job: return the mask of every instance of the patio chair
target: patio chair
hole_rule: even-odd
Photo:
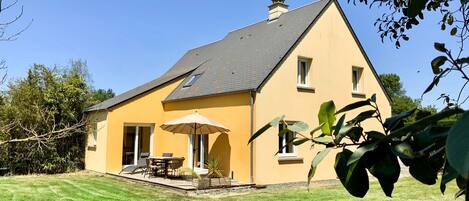
[[[134,174],[138,171],[136,170],[142,170],[142,174],[144,174],[148,167],[146,161],[146,160],[150,155],[150,153],[141,153],[139,158],[137,161],[137,165],[133,165],[126,167],[119,172],[119,174],[123,173],[124,172],[132,174]]]
[[[169,165],[169,169],[171,172],[172,176],[176,177],[179,176],[180,170],[183,165],[183,163],[185,159],[183,158],[177,158],[179,159],[174,159],[169,162],[168,167]]]

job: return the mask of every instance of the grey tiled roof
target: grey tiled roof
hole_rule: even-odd
[[[165,101],[169,101],[234,92],[256,90],[268,76],[290,49],[319,15],[328,3],[328,0],[323,0],[286,13],[281,15],[279,19],[271,22],[266,20],[229,33],[225,38],[213,44],[196,49],[195,52],[200,52],[200,60],[207,60],[200,67],[193,71],[191,75],[167,97]],[[195,74],[202,74],[198,80],[190,87],[184,88],[183,86],[185,81]]]
[[[212,95],[244,91],[257,91],[286,55],[295,45],[323,11],[333,0],[322,0],[291,11],[281,15],[279,19],[270,22],[266,20],[229,33],[226,37],[219,41],[189,51],[167,72],[161,77],[106,101],[87,109],[88,112],[93,111],[107,109],[147,92],[186,74],[191,74],[164,100],[165,102]],[[191,76],[201,74],[200,78],[191,87],[184,87],[185,83]]]

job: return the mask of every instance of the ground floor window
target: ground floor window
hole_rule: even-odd
[[[294,140],[296,134],[294,132],[290,131],[287,131],[283,136],[279,136],[278,141],[279,156],[285,156],[294,155],[295,153],[295,148],[293,144],[293,140]],[[279,133],[287,127],[288,126],[284,124],[280,124],[279,127]]]

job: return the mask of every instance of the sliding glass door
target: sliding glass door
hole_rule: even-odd
[[[136,165],[138,160],[143,153],[151,153],[152,141],[152,134],[153,126],[143,126],[145,125],[140,126],[136,125],[137,126],[124,126],[123,142],[122,165],[125,166],[132,165]]]
[[[196,135],[195,137],[191,135],[191,142],[190,146],[192,151],[192,153],[190,153],[194,167],[197,169],[206,169],[206,167],[205,163],[207,162],[208,158],[208,153],[209,149],[208,142],[208,135]]]

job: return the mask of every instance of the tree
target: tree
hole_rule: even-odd
[[[115,93],[111,90],[113,89],[106,89],[108,90],[102,89],[98,89],[96,90],[92,90],[92,99],[91,97],[92,103],[89,105],[94,105],[98,103],[102,102],[106,100],[114,97],[115,95]]]
[[[418,101],[413,100],[413,99],[406,95],[406,92],[400,80],[400,77],[396,74],[381,74],[380,77],[383,83],[383,85],[393,101],[391,107],[392,105],[392,114],[395,115],[418,107]]]
[[[0,166],[9,166],[15,174],[36,173],[54,173],[71,171],[83,168],[86,133],[86,119],[83,113],[84,109],[95,103],[114,94],[109,90],[92,90],[85,61],[72,61],[70,67],[54,67],[50,68],[43,65],[36,64],[29,69],[27,77],[16,80],[8,84],[8,90],[0,96]]]
[[[13,33],[9,33],[8,30],[9,27],[20,19],[23,15],[24,10],[22,6],[21,9],[20,13],[16,15],[13,19],[5,21],[0,21],[0,41],[9,41],[16,40],[20,34],[24,32],[31,25],[32,21],[24,28],[21,30]],[[6,5],[5,4],[3,0],[0,0],[0,16],[16,5],[17,5],[18,1],[16,0]],[[6,61],[2,59],[0,59],[0,71],[5,71],[7,68]],[[5,80],[7,75],[6,72],[1,76],[0,80],[0,84],[3,84]]]
[[[422,107],[420,100],[415,100],[410,97],[406,95],[406,91],[401,83],[400,78],[397,74],[381,74],[380,77],[383,83],[384,87],[389,94],[392,100],[393,100],[391,104],[392,110],[392,115],[397,115],[415,108],[418,108],[417,112],[413,115],[405,119],[405,123],[413,122],[426,116],[437,113],[437,109],[432,106]]]

